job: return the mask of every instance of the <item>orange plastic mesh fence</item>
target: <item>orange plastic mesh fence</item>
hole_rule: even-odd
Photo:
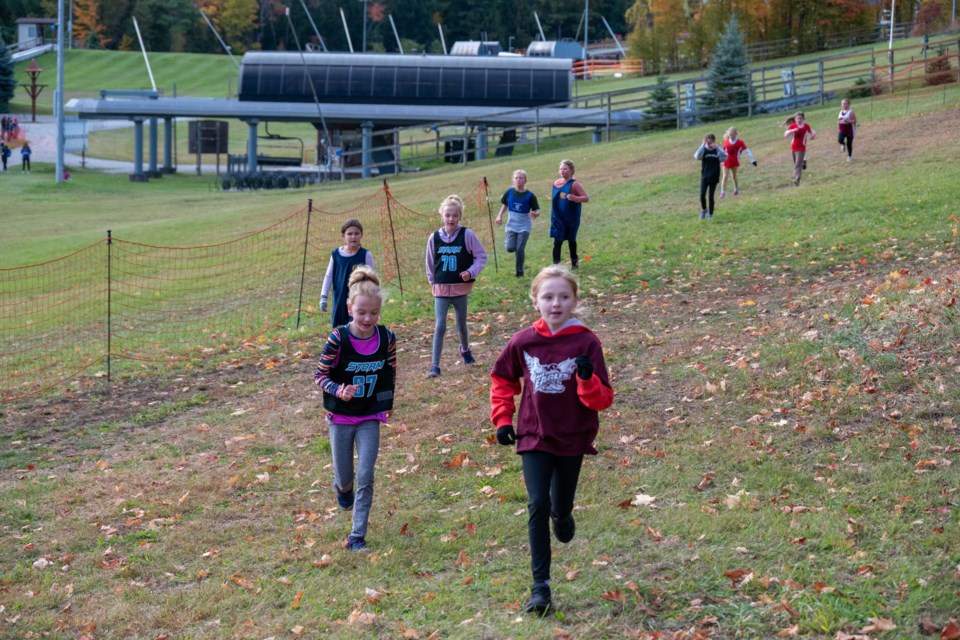
[[[357,218],[364,227],[363,245],[374,254],[376,268],[388,286],[396,287],[404,297],[425,298],[431,294],[424,273],[424,252],[428,235],[440,226],[439,214],[417,212],[396,201],[386,185],[349,211],[326,212],[310,204],[267,228],[221,244],[190,247],[164,247],[110,238],[52,262],[0,270],[0,402],[26,397],[67,382],[97,364],[98,375],[107,370],[112,358],[145,361],[170,362],[224,352],[280,326],[295,328],[305,314],[318,314],[319,295],[331,252],[342,243],[340,227],[348,219]],[[489,266],[495,268],[495,235],[484,181],[465,195],[464,223],[475,231],[490,255]],[[93,384],[91,376],[80,383]]]
[[[408,208],[394,198],[387,189],[387,198],[380,227],[384,240],[384,273],[388,282],[400,289],[405,297],[431,297],[430,288],[425,276],[425,253],[427,241],[430,235],[442,226],[438,208],[429,213],[421,213]],[[496,243],[490,206],[488,206],[488,190],[485,182],[480,181],[471,191],[460,195],[466,205],[460,225],[468,227],[475,233],[488,253],[488,269],[497,269],[496,256]],[[440,199],[436,201],[439,208]]]
[[[111,310],[111,355],[134,360],[167,361],[221,350],[260,335],[281,323],[297,311],[308,210],[302,209],[264,230],[218,245],[178,248],[153,246],[114,239],[110,254]]]
[[[104,243],[96,243],[62,258],[27,267],[0,269],[0,400],[7,400],[36,393],[60,384],[104,359],[107,353],[107,330],[106,323],[108,286],[106,253]]]

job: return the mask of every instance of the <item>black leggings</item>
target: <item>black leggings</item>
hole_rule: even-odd
[[[564,240],[555,238],[553,248],[553,260],[554,264],[559,264],[561,257],[561,250]],[[568,240],[571,261],[573,265],[578,265],[577,240]]]
[[[853,141],[853,135],[849,136],[839,132],[838,137],[838,142],[841,146],[845,146],[848,157],[852,157]]]
[[[583,456],[560,456],[538,451],[531,451],[521,454],[524,480],[528,494],[528,532],[531,555],[531,568],[534,583],[550,580],[551,560],[550,525],[549,520],[551,516],[562,519],[572,513]]]
[[[713,215],[715,207],[714,193],[718,183],[718,180],[711,180],[701,179],[700,196],[701,210],[708,210],[710,215]],[[708,207],[708,203],[707,196],[709,196],[709,209]]]

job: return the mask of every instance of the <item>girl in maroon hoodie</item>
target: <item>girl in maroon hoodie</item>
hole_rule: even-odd
[[[521,455],[524,480],[528,494],[528,527],[533,583],[525,611],[544,615],[551,607],[550,575],[551,559],[549,519],[559,542],[568,543],[575,535],[575,522],[572,514],[577,483],[584,455],[598,453],[593,445],[599,426],[599,412],[612,406],[614,394],[610,385],[599,338],[574,316],[578,300],[578,283],[568,269],[555,265],[544,268],[532,281],[530,297],[542,318],[512,337],[498,358],[491,374],[491,420],[497,428],[496,437],[502,446],[516,443],[517,453]],[[515,398],[522,390],[516,430],[513,425]]]

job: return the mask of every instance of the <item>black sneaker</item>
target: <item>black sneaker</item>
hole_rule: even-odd
[[[349,510],[353,509],[355,496],[353,490],[345,492],[336,491],[337,502],[341,509],[345,510]]]
[[[367,551],[368,547],[363,537],[357,537],[349,536],[344,542],[344,548],[352,552],[360,552]]]
[[[803,169],[803,170],[807,170],[807,162],[808,161],[804,160],[802,165]]]
[[[531,589],[531,595],[524,608],[525,612],[543,616],[549,611],[552,605],[551,600],[551,591],[548,583],[534,583]]]
[[[578,260],[573,260],[572,263],[572,269],[574,270],[578,269],[579,265],[579,264]]]
[[[568,543],[574,538],[576,529],[575,520],[571,512],[567,517],[561,519],[551,516],[554,534],[559,542],[564,543]]]

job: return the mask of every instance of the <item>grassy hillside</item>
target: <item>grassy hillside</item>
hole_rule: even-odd
[[[953,87],[853,104],[860,118],[854,163],[846,163],[834,139],[835,105],[806,111],[819,136],[810,146],[809,169],[799,189],[790,184],[790,157],[776,118],[735,123],[760,162],[741,171],[743,195],[723,199],[713,222],[697,221],[699,168],[691,155],[708,129],[720,134],[730,122],[524,158],[532,190],[545,201],[560,158],[571,157],[590,197],[580,235],[582,316],[602,340],[617,400],[601,417],[600,454],[585,461],[577,496],[577,537],[568,545],[553,544],[554,615],[536,620],[519,612],[530,581],[524,491],[517,456],[491,442],[487,399],[490,365],[511,334],[533,320],[524,280],[487,268],[470,299],[472,344],[481,366],[462,367],[449,331],[440,380],[425,380],[433,323],[429,304],[393,299],[384,317],[399,338],[398,407],[383,431],[367,555],[342,550],[350,516],[336,508],[323,410],[309,377],[327,327],[323,317],[229,352],[173,367],[117,362],[112,386],[92,374],[37,401],[0,406],[0,636],[70,638],[562,638],[926,638],[956,634],[960,522],[957,515],[960,389],[957,361],[958,233],[954,152],[960,142],[960,95]],[[134,186],[121,177],[80,175],[59,188],[44,172],[1,177],[16,211],[5,210],[0,256],[17,264],[82,246],[109,225],[132,241],[191,244],[233,237],[273,221],[310,196],[326,210],[345,211],[376,186],[361,182],[290,193],[218,193],[205,180],[183,175]],[[508,186],[515,159],[392,180],[394,195],[415,210],[429,211],[450,191],[466,191],[484,174],[498,191]],[[528,274],[550,261],[546,219],[538,221],[527,249]]]
[[[99,97],[100,90],[150,90],[152,84],[141,52],[101,51],[73,49],[66,52],[64,64],[65,100],[83,97]],[[167,95],[184,95],[218,97],[230,97],[236,93],[238,73],[237,68],[226,55],[153,52],[148,55],[157,87]],[[57,74],[57,62],[55,53],[48,53],[35,60],[43,70],[37,82],[48,85],[38,99],[38,113],[51,113]],[[30,83],[25,71],[29,62],[16,65],[18,88],[10,111],[29,113],[30,101],[19,85]]]

